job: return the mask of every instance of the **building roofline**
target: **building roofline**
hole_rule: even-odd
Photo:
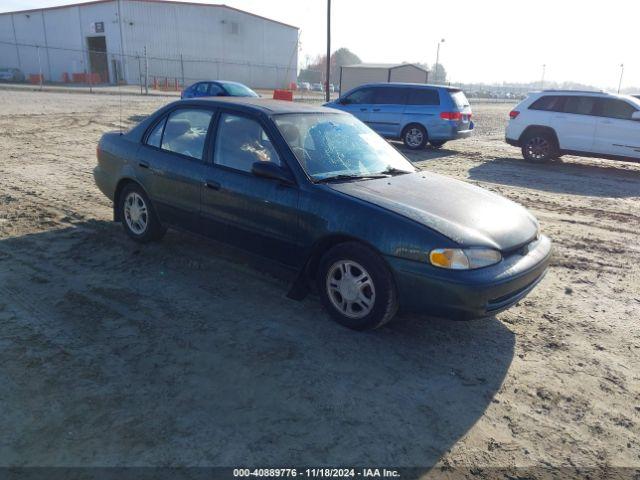
[[[190,1],[168,0],[129,0],[141,2],[178,5],[182,5],[223,8],[261,19],[287,27],[299,30],[299,27],[294,26],[280,21],[269,18],[243,10],[223,4],[199,3]],[[90,5],[115,2],[118,0],[90,0],[92,1],[74,3],[65,5],[59,5],[48,7],[14,11],[0,12],[0,15],[13,14],[26,14],[66,8],[80,7]]]
[[[341,66],[344,68],[359,68],[364,69],[368,68],[373,69],[385,69],[389,70],[399,68],[410,66],[428,73],[429,70],[416,64],[412,63],[404,63],[398,64],[388,63],[390,64],[382,63],[370,63],[364,62],[359,64],[351,64]]]

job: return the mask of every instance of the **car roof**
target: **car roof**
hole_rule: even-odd
[[[443,85],[431,84],[420,83],[400,82],[379,82],[377,83],[369,83],[361,85],[355,88],[368,87],[390,87],[394,88],[399,87],[423,87],[444,89],[450,91],[456,91],[460,90],[459,88],[451,87]]]
[[[223,80],[209,80],[208,83],[215,83],[223,85],[236,85],[247,86],[239,82]]]
[[[323,113],[344,114],[344,112],[326,107],[297,102],[251,97],[228,97],[204,97],[193,99],[187,99],[178,101],[178,103],[223,106],[239,106],[245,109],[263,113],[269,115],[273,114],[296,113]]]
[[[609,98],[628,99],[632,98],[631,96],[622,94],[612,93],[604,91],[590,90],[573,90],[551,89],[546,90],[533,92],[530,95],[538,97],[545,95],[552,95],[575,96],[592,96],[602,98]]]

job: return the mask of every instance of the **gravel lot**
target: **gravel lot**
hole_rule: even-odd
[[[580,467],[606,473],[613,467],[640,467],[640,164],[568,157],[547,165],[530,165],[501,140],[509,105],[474,105],[477,135],[467,140],[447,144],[442,150],[406,154],[421,168],[470,181],[522,203],[534,213],[556,246],[550,272],[536,290],[516,307],[493,318],[465,323],[409,315],[378,331],[359,335],[330,322],[314,297],[298,303],[284,298],[288,287],[280,275],[266,274],[261,262],[198,237],[171,231],[162,243],[141,247],[127,240],[120,226],[111,222],[111,206],[94,185],[91,174],[99,135],[118,126],[120,100],[117,96],[0,90],[0,365],[0,465],[69,466],[150,465],[253,466],[390,465],[462,469],[471,475],[490,476],[483,468],[544,466],[570,477]],[[166,102],[167,98],[123,97],[122,121],[128,126]]]

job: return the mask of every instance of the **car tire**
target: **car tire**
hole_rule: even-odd
[[[430,144],[432,148],[437,149],[441,148],[443,146],[447,143],[446,141],[438,140],[430,140],[429,143]]]
[[[402,135],[402,139],[404,144],[408,149],[415,150],[423,149],[426,145],[428,141],[428,135],[426,129],[422,125],[416,124],[409,124],[403,131]]]
[[[167,229],[161,225],[154,208],[147,196],[141,187],[133,182],[124,187],[119,196],[119,213],[124,229],[128,236],[137,242],[142,243],[147,243],[159,240],[165,235]]]
[[[522,154],[525,160],[537,163],[543,163],[557,157],[559,154],[556,140],[553,134],[543,131],[535,131],[526,135],[522,142]]]
[[[335,321],[348,328],[359,331],[375,329],[391,321],[399,308],[396,288],[390,270],[379,254],[367,246],[357,242],[347,242],[334,247],[324,254],[319,263],[316,281],[323,305]]]

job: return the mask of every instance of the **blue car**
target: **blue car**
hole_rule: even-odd
[[[194,84],[182,91],[181,96],[182,99],[188,98],[207,97],[229,96],[236,97],[260,97],[257,93],[243,84],[237,82],[227,81],[202,81]]]
[[[435,148],[440,148],[448,141],[467,137],[471,135],[474,127],[472,120],[472,111],[464,92],[459,89],[436,85],[401,83],[380,83],[363,85],[349,91],[336,100],[325,105],[325,106],[351,113],[385,138],[402,140],[407,148],[414,150],[424,148],[428,143]]]

